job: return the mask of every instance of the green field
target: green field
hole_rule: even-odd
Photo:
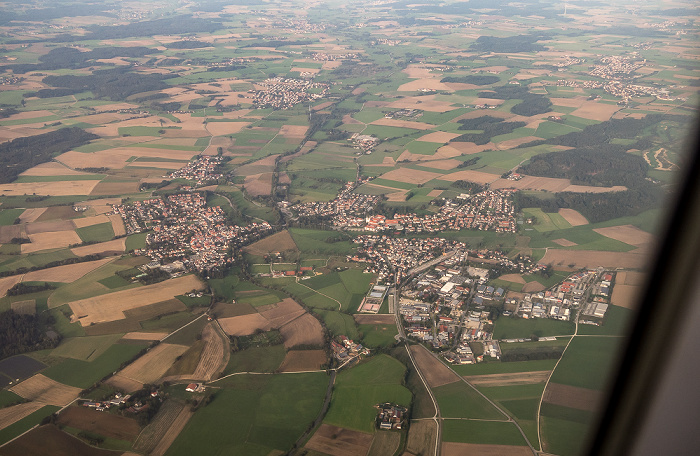
[[[514,424],[506,422],[480,421],[446,420],[443,423],[442,433],[443,441],[454,442],[499,445],[508,445],[523,446],[527,444]]]
[[[240,372],[265,372],[270,373],[275,371],[281,364],[286,354],[285,349],[283,345],[275,345],[267,347],[252,348],[232,353],[229,362],[224,371],[224,375]]]
[[[0,430],[0,445],[2,445],[32,428],[37,425],[46,417],[60,410],[60,407],[47,405],[16,422]]]
[[[351,315],[337,311],[327,310],[319,310],[318,313],[321,317],[326,327],[333,336],[337,336],[344,335],[352,339],[359,339],[359,333],[354,319]]]
[[[175,441],[166,454],[170,456],[198,454],[241,454],[266,456],[275,450],[286,452],[316,417],[321,408],[329,378],[323,373],[281,375],[244,375],[231,377],[216,383],[223,388],[214,392],[213,401],[198,410]],[[221,432],[222,419],[226,422],[227,432]]]
[[[552,382],[598,390],[604,389],[608,379],[615,367],[614,363],[624,339],[605,337],[575,337],[564,354],[551,379]]]
[[[432,389],[438,402],[442,416],[448,418],[467,418],[497,420],[504,419],[503,415],[471,387],[464,382],[458,381]]]
[[[395,324],[384,325],[375,325],[363,324],[358,326],[358,330],[362,335],[361,342],[366,346],[371,348],[380,347],[388,347],[394,345],[396,342],[395,336],[399,333]]]
[[[86,361],[92,361],[96,359],[118,340],[122,337],[122,334],[113,334],[115,335],[91,336],[64,339],[59,346],[52,351],[50,355],[59,357],[70,358]]]
[[[453,366],[453,369],[460,375],[482,375],[506,373],[529,372],[553,369],[557,361],[554,359],[527,361],[507,362],[493,361],[470,365],[463,365]]]
[[[374,405],[384,402],[390,402],[406,406],[411,404],[411,392],[402,385],[405,370],[405,366],[397,360],[386,355],[376,355],[367,361],[348,370],[342,372],[338,375],[329,410],[324,420],[327,424],[373,433],[375,429],[374,421],[377,412]]]
[[[43,371],[42,374],[52,379],[65,384],[81,388],[88,388],[106,376],[119,369],[122,363],[130,360],[146,346],[146,344],[115,344],[106,349],[103,354],[89,362],[70,358],[56,365],[50,367]]]
[[[575,324],[572,322],[567,322],[543,318],[530,319],[502,317],[495,321],[493,339],[508,339],[529,338],[533,336],[541,337],[567,335],[573,334],[575,329]]]

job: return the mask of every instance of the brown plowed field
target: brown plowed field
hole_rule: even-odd
[[[520,180],[516,181],[501,178],[497,176],[498,178],[491,186],[492,189],[513,188],[527,190],[543,190],[551,192],[560,192],[571,185],[570,179],[555,178],[528,176],[523,176]]]
[[[148,305],[162,302],[195,289],[199,289],[203,286],[195,275],[187,275],[178,278],[169,280],[152,285],[125,290],[76,301],[69,304],[71,308],[83,326],[88,326],[94,323],[113,321],[125,318],[124,311],[134,309]]]
[[[244,248],[243,250],[248,253],[255,255],[262,256],[272,252],[280,252],[288,250],[297,250],[297,246],[287,230],[284,230],[279,232],[258,241]]]
[[[206,343],[202,352],[197,366],[193,375],[194,379],[205,381],[211,381],[219,371],[228,364],[228,359],[230,356],[230,350],[227,343],[226,346],[222,337],[216,328],[215,323],[211,323],[206,326],[202,332],[202,340]]]
[[[493,182],[499,178],[499,176],[494,174],[486,173],[478,171],[466,170],[462,170],[447,175],[443,175],[440,179],[452,182],[459,180],[464,180],[481,184],[485,184]]]
[[[286,355],[282,363],[278,369],[282,372],[291,372],[312,371],[319,370],[321,365],[327,361],[325,350],[290,350]]]
[[[132,340],[142,340],[151,341],[160,340],[167,335],[167,333],[151,332],[131,332],[124,335],[121,339]]]
[[[522,289],[522,292],[527,293],[537,292],[542,291],[546,289],[546,287],[540,283],[536,281],[532,281],[525,284]]]
[[[121,237],[123,238],[115,239],[110,241],[82,246],[71,249],[71,251],[77,256],[82,256],[94,254],[99,254],[111,252],[125,252],[125,245],[126,237]]]
[[[183,354],[189,347],[181,345],[161,343],[136,360],[121,371],[120,375],[142,383],[156,383],[174,363],[177,357]]]
[[[66,265],[30,272],[24,275],[23,281],[40,281],[57,282],[70,283],[82,277],[86,274],[94,270],[111,261],[112,257],[100,260]]]
[[[432,132],[421,137],[416,139],[418,141],[431,142],[444,143],[448,142],[456,137],[461,135],[457,133],[453,133],[438,131]]]
[[[598,410],[601,404],[602,392],[590,389],[555,383],[549,383],[543,397],[543,401],[554,404],[581,410],[592,411]]]
[[[322,424],[306,444],[305,448],[336,456],[366,456],[372,442],[373,438],[372,434],[337,427],[325,424]]]
[[[452,159],[441,159],[437,160],[434,160],[419,162],[415,164],[422,167],[447,171],[450,171],[456,169],[458,165],[462,163],[458,160]],[[441,190],[436,190],[439,192]]]
[[[46,182],[20,183],[0,184],[0,193],[9,196],[21,196],[26,194],[31,195],[31,194],[55,196],[84,195],[89,195],[100,181],[98,180],[78,180],[74,181]]]
[[[600,193],[619,192],[626,191],[627,187],[623,186],[601,187],[592,186],[574,185],[573,184],[561,190],[565,192],[584,193]]]
[[[531,372],[508,373],[502,374],[489,374],[483,375],[463,376],[467,381],[476,386],[482,386],[486,387],[495,386],[503,386],[520,385],[542,383],[546,382],[548,377],[549,377],[550,371],[535,371]]]
[[[25,228],[27,234],[30,235],[42,233],[64,231],[73,231],[76,227],[73,221],[69,220],[61,220],[57,221],[36,222],[27,224]]]
[[[526,446],[496,445],[477,444],[448,442],[442,443],[442,450],[441,454],[445,456],[528,456],[532,456],[532,451]]]
[[[400,168],[388,172],[380,176],[382,179],[386,179],[394,181],[415,184],[423,184],[433,179],[440,178],[441,174],[427,171],[424,171],[406,168]]]
[[[253,314],[250,314],[226,318],[222,318],[218,320],[224,330],[228,335],[237,336],[243,336],[253,334],[256,330],[261,329],[265,331],[271,329],[270,322],[257,312]]]
[[[22,223],[31,223],[36,221],[48,208],[28,208],[19,217]]]
[[[369,315],[361,314],[355,314],[354,317],[358,324],[369,324],[373,325],[386,324],[395,324],[396,320],[394,315],[382,314]]]
[[[613,252],[581,250],[561,250],[549,248],[540,262],[544,264],[552,264],[554,267],[564,265],[574,264],[574,268],[594,268],[599,266],[612,268],[616,267],[634,269],[638,269],[644,267],[648,262],[649,257],[643,253],[627,252]]]
[[[460,380],[458,376],[431,354],[423,346],[411,346],[411,351],[418,366],[430,387],[433,388],[455,382]]]
[[[573,226],[579,226],[584,225],[589,223],[587,219],[581,214],[577,211],[572,209],[564,208],[559,209],[559,214],[569,223]]]
[[[500,280],[503,280],[515,283],[525,284],[526,282],[520,274],[506,274],[499,277]]]
[[[310,314],[307,313],[280,328],[280,332],[285,340],[284,344],[286,348],[291,348],[298,345],[322,345],[324,341],[323,333],[323,329],[319,321]]]
[[[643,231],[636,227],[631,225],[621,225],[623,226],[618,226],[602,228],[597,228],[592,230],[606,237],[620,241],[630,245],[639,246],[651,243],[654,239],[653,235],[647,232]]]
[[[133,193],[138,193],[139,189],[139,183],[135,181],[133,182],[101,182],[97,184],[89,194],[92,195],[117,195]]]
[[[252,196],[262,196],[269,195],[272,190],[272,181],[273,173],[263,173],[246,176],[244,182],[244,186],[247,193]]]
[[[55,425],[45,425],[35,429],[6,445],[2,447],[2,456],[11,456],[45,455],[58,456],[115,456],[126,455],[122,452],[105,450],[90,446],[84,443],[80,440],[60,430]]]
[[[0,244],[10,243],[13,238],[26,238],[26,232],[25,234],[22,225],[10,225],[8,226],[0,226]]]
[[[21,419],[42,408],[45,404],[37,402],[28,402],[0,409],[0,429],[3,429],[13,424]]]
[[[133,442],[140,433],[140,427],[136,420],[114,414],[101,412],[80,406],[71,406],[62,411],[58,417],[58,424],[100,434],[104,436],[126,441]]]
[[[23,254],[36,252],[42,250],[59,248],[82,243],[82,241],[75,231],[59,231],[57,232],[50,232],[28,235],[31,243],[21,245],[21,253]]]
[[[271,155],[256,161],[239,167],[235,170],[235,174],[241,176],[246,176],[256,174],[264,173],[268,173],[274,171],[275,167],[276,160],[278,157],[278,155]]]
[[[44,404],[59,406],[65,406],[78,397],[81,391],[81,388],[72,387],[55,381],[41,374],[37,374],[9,389],[16,394],[28,400],[40,402]]]
[[[642,288],[637,285],[627,285],[619,283],[616,283],[613,288],[611,299],[611,304],[625,308],[632,309],[636,308],[639,302],[640,293],[642,292]]]
[[[9,289],[13,287],[13,286],[21,281],[22,277],[20,274],[16,276],[12,276],[8,277],[0,278],[0,297],[4,297]]]
[[[183,404],[172,399],[169,399],[163,404],[158,412],[149,425],[145,427],[137,439],[133,448],[141,453],[145,453],[154,449],[160,441],[167,433],[173,423],[185,408]]]
[[[163,456],[178,436],[194,413],[190,409],[189,407],[184,407],[174,420],[170,424],[165,434],[158,443],[150,454],[154,456]]]
[[[381,118],[381,119],[371,122],[372,125],[387,126],[403,128],[407,128],[421,130],[426,130],[434,128],[436,126],[428,123],[412,121],[395,119]]]

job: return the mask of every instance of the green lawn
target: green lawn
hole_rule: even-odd
[[[504,419],[502,414],[472,388],[464,382],[459,381],[435,388],[433,390],[443,417],[452,418],[467,418],[488,419],[493,420]]]
[[[395,336],[399,333],[395,324],[384,325],[375,325],[363,324],[358,326],[358,330],[362,334],[361,343],[370,348],[383,347],[388,347],[394,345],[396,342]]]
[[[333,336],[345,335],[354,340],[359,338],[359,334],[357,328],[354,318],[348,314],[330,310],[326,310],[322,311],[317,311],[323,320],[327,328]]]
[[[445,420],[443,423],[442,433],[443,441],[482,444],[524,446],[526,443],[515,425],[511,423],[507,422],[470,421],[460,420]]]
[[[269,347],[251,348],[233,353],[232,352],[229,362],[224,371],[225,375],[238,372],[274,372],[281,364],[286,354],[286,351],[283,345],[274,345]]]
[[[600,337],[575,337],[564,354],[552,377],[551,382],[598,390],[602,390],[615,367],[615,361],[624,339],[620,338]]]

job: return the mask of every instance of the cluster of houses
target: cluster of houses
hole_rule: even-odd
[[[116,393],[111,399],[103,401],[95,401],[89,400],[83,401],[81,405],[85,407],[92,408],[98,411],[104,411],[114,406],[118,407],[119,406],[124,404],[130,399],[131,395],[123,395],[120,393]]]
[[[334,225],[347,227],[360,226],[365,219],[364,214],[373,209],[380,200],[379,196],[361,194],[357,194],[353,192],[358,186],[369,181],[370,178],[362,177],[358,181],[346,183],[337,196],[332,201],[322,202],[315,202],[298,203],[289,208],[300,217],[311,217],[332,218]]]
[[[268,79],[255,85],[260,88],[254,91],[253,103],[256,107],[261,108],[288,109],[302,102],[307,102],[320,99],[325,97],[328,91],[330,86],[324,83],[318,83],[303,79],[277,77]],[[312,88],[315,92],[311,92]]]
[[[383,403],[376,406],[378,408],[377,423],[378,428],[384,430],[393,430],[391,429],[399,430],[401,429],[407,416],[408,409],[399,405],[388,403]]]
[[[360,57],[360,55],[356,53],[349,53],[335,54],[320,52],[316,52],[311,55],[311,59],[318,61],[330,61],[350,59],[356,59]]]
[[[216,156],[200,155],[197,159],[189,163],[184,167],[169,174],[168,177],[172,179],[181,178],[191,180],[196,182],[195,186],[198,187],[217,181],[223,177],[223,174],[217,172],[222,162],[222,157]]]
[[[370,350],[360,344],[355,343],[353,340],[344,335],[340,335],[336,339],[331,341],[331,351],[334,353],[331,355],[341,363],[344,364],[360,356],[369,354]]]
[[[211,270],[225,265],[233,260],[229,253],[229,248],[238,248],[253,242],[272,232],[272,227],[266,222],[255,222],[245,226],[229,225],[224,212],[219,206],[207,207],[205,197],[198,192],[172,194],[164,199],[153,199],[128,205],[114,206],[115,212],[121,215],[127,227],[136,227],[140,231],[151,229],[146,239],[146,248],[136,250],[134,254],[147,256],[165,267],[175,261],[181,261],[185,269],[201,271]]]
[[[646,61],[645,59],[640,60],[626,56],[604,56],[599,59],[600,64],[594,65],[592,69],[589,71],[589,75],[603,79],[614,80],[618,80],[621,78],[630,79],[635,71],[643,67]]]
[[[379,138],[371,135],[365,135],[357,133],[354,133],[349,139],[353,144],[356,149],[360,150],[366,154],[370,154],[374,149],[380,142]]]

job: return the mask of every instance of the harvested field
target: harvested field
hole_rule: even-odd
[[[627,285],[619,283],[616,283],[613,288],[611,299],[611,304],[625,308],[632,309],[636,308],[639,303],[639,298],[642,291],[642,287],[637,285]]]
[[[428,130],[436,127],[434,125],[422,122],[394,119],[385,118],[381,118],[381,119],[371,122],[372,125],[387,126],[394,127],[407,128],[421,130]]]
[[[6,226],[0,226],[0,244],[5,244],[10,243],[13,238],[26,238],[22,225],[8,225]]]
[[[448,174],[444,175],[439,179],[453,182],[459,180],[464,180],[481,184],[486,184],[491,183],[499,179],[498,175],[477,171],[467,170],[463,170]]]
[[[26,399],[50,405],[61,406],[65,406],[78,397],[81,391],[81,388],[72,387],[55,381],[41,374],[37,374],[9,389],[16,394]]]
[[[122,236],[126,234],[126,230],[122,219],[120,215],[116,214],[113,214],[108,216],[110,222],[111,222],[115,237]]]
[[[574,185],[570,185],[561,191],[567,192],[582,193],[600,193],[619,192],[626,191],[627,187],[623,186],[601,187],[590,186]]]
[[[178,278],[147,286],[130,289],[90,298],[80,300],[70,303],[71,309],[83,326],[88,326],[93,323],[97,323],[125,319],[124,311],[135,309],[152,304],[162,302],[195,289],[199,289],[203,286],[195,275],[187,275]]]
[[[39,222],[30,223],[25,226],[26,233],[29,235],[46,233],[51,232],[70,231],[75,229],[76,227],[72,221],[68,220],[61,220],[57,221],[53,221]]]
[[[478,153],[488,149],[492,149],[496,146],[490,142],[483,145],[478,145],[472,142],[451,142],[447,145],[437,151],[439,152],[433,155],[439,157],[441,153],[448,157],[452,157],[462,155],[462,154],[467,155]]]
[[[30,272],[24,275],[23,281],[40,281],[55,282],[70,283],[82,277],[88,273],[98,268],[111,261],[112,257],[94,261],[71,264],[40,270]]]
[[[306,444],[305,448],[335,456],[366,456],[372,442],[373,438],[372,434],[337,427],[326,424],[322,424]]]
[[[21,214],[19,218],[22,223],[32,223],[36,221],[48,208],[28,208]]]
[[[132,456],[131,454],[101,449],[90,446],[73,436],[60,430],[54,425],[49,424],[37,428],[6,445],[2,447],[2,452],[3,456],[47,455],[56,456],[119,456],[123,454],[125,456]]]
[[[526,446],[498,445],[478,444],[449,442],[443,442],[441,449],[441,454],[445,456],[465,456],[469,455],[480,456],[532,456],[532,451]]]
[[[217,329],[215,323],[210,323],[202,330],[202,340],[206,343],[200,357],[199,361],[192,377],[197,380],[210,381],[227,365],[230,357],[230,351],[229,344],[225,342],[222,336]]]
[[[627,285],[639,286],[644,284],[647,279],[647,274],[639,272],[631,271],[621,271],[617,273],[615,280],[615,286],[622,284]]]
[[[33,299],[31,300],[18,301],[11,303],[11,309],[14,313],[18,314],[27,315],[36,315],[36,300]]]
[[[175,361],[177,357],[183,354],[189,347],[181,345],[162,343],[152,349],[122,370],[119,375],[141,383],[156,383],[170,367]]]
[[[75,228],[81,228],[94,225],[99,224],[110,222],[110,220],[104,213],[99,215],[92,216],[81,218],[77,218],[72,221],[75,226]]]
[[[602,122],[610,119],[615,113],[621,109],[619,105],[602,103],[594,101],[585,101],[579,108],[570,113],[570,115],[598,121]]]
[[[284,230],[260,240],[244,248],[243,250],[248,253],[259,256],[263,256],[271,252],[280,252],[290,250],[297,250],[297,246],[293,239],[287,230]]]
[[[177,418],[181,412],[187,409],[183,404],[172,399],[168,399],[161,407],[153,419],[143,430],[134,444],[134,449],[142,453],[146,453],[153,450],[160,441],[167,433],[173,423]]]
[[[606,237],[620,241],[630,245],[639,246],[652,243],[655,237],[651,234],[641,230],[633,225],[623,225],[619,226],[602,228],[597,228],[592,230]]]
[[[95,186],[89,195],[119,195],[139,192],[139,183],[135,181],[131,182],[101,182]]]
[[[520,145],[533,141],[541,140],[542,138],[534,136],[526,136],[524,137],[516,138],[502,141],[495,143],[497,148],[501,150],[508,150],[513,149]]]
[[[500,276],[499,279],[502,280],[515,283],[525,284],[526,282],[520,274],[507,274]]]
[[[36,252],[41,250],[52,249],[67,247],[74,244],[81,244],[82,241],[75,231],[58,231],[54,232],[48,232],[31,235],[28,235],[31,243],[21,245],[21,253],[23,254]]]
[[[120,253],[125,251],[125,246],[126,238],[122,237],[123,238],[114,239],[110,241],[82,246],[71,249],[71,252],[78,256],[82,256],[94,254],[102,254],[110,252],[116,252]]]
[[[21,281],[22,277],[21,275],[12,276],[0,278],[0,297],[4,297],[7,293],[7,289],[8,290]]]
[[[532,372],[525,372],[481,375],[465,376],[464,377],[467,381],[476,386],[488,387],[503,386],[521,385],[543,383],[547,381],[550,371],[534,371]]]
[[[112,148],[112,154],[108,156],[103,153],[84,153],[72,151],[67,152],[57,157],[56,160],[70,167],[103,167],[111,169],[120,169],[125,167],[128,159],[135,154],[126,152],[118,153]]]
[[[302,307],[291,298],[287,298],[278,303],[266,306],[267,310],[262,310],[262,306],[259,310],[260,314],[270,322],[271,327],[276,328],[280,327],[299,317],[305,313],[305,309]]]
[[[392,108],[405,109],[418,109],[433,112],[445,112],[454,110],[455,108],[450,102],[442,101],[435,101],[435,94],[426,96],[406,97],[390,103],[387,105]],[[365,106],[369,106],[368,102]]]
[[[233,134],[239,132],[250,124],[250,122],[209,122],[206,127],[208,132],[213,136],[221,136]]]
[[[159,332],[131,332],[124,335],[121,339],[128,340],[135,340],[154,341],[161,340],[168,334],[164,332],[163,333]]]
[[[218,320],[224,330],[228,335],[235,336],[243,336],[252,334],[258,329],[266,331],[271,329],[270,322],[258,313],[254,313],[235,317],[221,318]]]
[[[326,354],[324,350],[290,350],[286,355],[282,363],[279,368],[279,371],[284,372],[294,372],[315,371],[319,370],[321,365],[327,362]]]
[[[406,451],[414,455],[423,454],[425,455],[434,454],[435,435],[436,431],[436,424],[431,420],[422,420],[420,421],[412,421],[409,428],[406,447]]]
[[[126,393],[130,393],[139,389],[143,388],[143,383],[125,377],[120,373],[109,378],[105,383],[113,387],[118,390]]]
[[[291,348],[300,345],[316,345],[321,346],[324,342],[323,329],[319,321],[310,314],[307,313],[280,328],[280,332],[285,341],[284,344],[286,348]]]
[[[547,288],[546,287],[540,283],[536,281],[532,281],[525,284],[522,289],[522,292],[527,293],[531,293],[536,292],[543,291]]]
[[[442,160],[437,160],[421,162],[415,163],[418,165],[424,167],[443,170],[448,171],[456,169],[462,162],[458,160],[452,159],[446,159]]]
[[[307,132],[308,127],[304,125],[283,125],[278,133],[286,137],[299,138],[304,138]]]
[[[274,171],[276,159],[278,158],[278,155],[270,155],[254,162],[236,168],[235,174],[241,176],[246,176],[250,175],[263,173],[270,172]]]
[[[543,397],[543,401],[554,404],[586,411],[595,411],[599,410],[603,396],[602,392],[590,389],[555,383],[550,382],[548,385]]]
[[[354,317],[358,324],[368,324],[372,325],[389,324],[395,324],[396,320],[394,315],[382,314],[369,315],[363,314],[355,314]]]
[[[617,268],[640,269],[646,266],[650,256],[644,253],[626,252],[615,252],[580,250],[561,250],[549,248],[540,262],[544,264],[551,264],[554,266],[565,266],[573,263],[573,268],[594,268],[599,266],[611,268]]]
[[[43,407],[44,404],[36,402],[28,402],[0,409],[0,429],[3,429],[13,424],[18,421]]]
[[[185,406],[170,424],[165,433],[153,450],[148,454],[155,456],[163,456],[184,428],[194,413],[189,409],[191,408]]]
[[[101,412],[80,406],[71,406],[62,411],[58,417],[57,424],[100,434],[108,437],[131,442],[137,437],[140,432],[140,427],[136,420],[114,414]]]
[[[423,347],[417,345],[411,347],[411,351],[418,366],[430,387],[433,388],[455,382],[459,381],[459,377]]]
[[[441,177],[440,173],[436,173],[406,168],[400,168],[388,172],[380,176],[381,178],[399,182],[403,182],[413,184],[423,184],[433,179]]]
[[[573,226],[578,226],[585,225],[589,223],[587,219],[581,214],[577,211],[572,209],[562,208],[559,209],[559,213],[567,222]]]
[[[252,196],[261,196],[270,195],[272,188],[272,181],[273,173],[264,173],[247,176],[244,181],[244,186],[248,194]]]
[[[438,197],[442,194],[443,190],[432,190],[426,195],[433,198]]]
[[[552,240],[552,242],[564,247],[569,247],[579,245],[576,243],[563,238],[558,239]]]
[[[33,195],[31,194],[54,196],[81,195],[89,195],[98,184],[100,180],[78,180],[74,181],[44,182],[0,184],[0,193],[8,196],[12,196]]]
[[[571,183],[569,179],[526,176],[524,175],[520,180],[516,181],[498,178],[490,187],[494,189],[509,188],[513,188],[525,190],[543,190],[551,192],[560,192],[569,187],[571,187]]]

